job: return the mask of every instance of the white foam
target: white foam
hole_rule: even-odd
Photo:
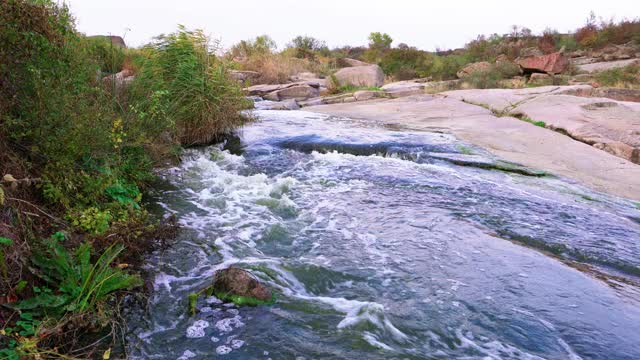
[[[232,352],[232,348],[228,346],[224,345],[223,345],[216,347],[216,353],[219,355],[224,355],[228,354]]]
[[[198,320],[191,326],[187,328],[186,335],[187,338],[200,338],[205,336],[205,332],[204,329],[208,328],[210,324],[206,321],[204,320]]]
[[[185,350],[184,353],[176,360],[188,360],[188,359],[196,357],[196,354],[192,352],[189,350]]]
[[[245,324],[241,321],[241,317],[239,316],[235,316],[231,318],[227,318],[217,321],[215,325],[215,326],[219,331],[223,333],[227,333],[233,331],[234,328],[238,328],[244,326]]]
[[[388,345],[385,344],[377,339],[373,334],[366,332],[365,332],[363,336],[363,339],[369,343],[371,345],[378,348],[390,351],[393,351],[394,349]]]

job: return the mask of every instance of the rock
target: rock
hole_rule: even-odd
[[[347,67],[370,66],[371,64],[359,60],[348,58],[344,58],[339,60],[339,65]]]
[[[222,300],[229,300],[233,297],[242,297],[256,300],[259,302],[269,302],[273,301],[273,294],[268,288],[255,278],[248,271],[235,267],[231,267],[226,269],[216,271],[214,275],[213,289],[216,296]]]
[[[460,70],[456,74],[459,79],[462,79],[467,77],[474,73],[483,72],[489,71],[490,70],[492,66],[489,62],[483,62],[478,62],[469,64],[464,67]]]
[[[300,107],[296,100],[294,99],[289,99],[287,100],[286,100],[274,103],[271,105],[270,110],[298,110]]]
[[[324,100],[322,97],[319,97],[311,99],[304,101],[302,101],[298,103],[300,107],[315,106],[324,104]]]
[[[307,82],[294,82],[296,83],[278,84],[261,84],[248,87],[243,90],[250,96],[257,96],[264,97],[266,94],[289,87],[304,84]]]
[[[377,65],[367,65],[365,66],[360,66],[344,68],[337,71],[334,75],[338,83],[335,85],[342,86],[348,85],[366,87],[381,87],[384,83],[384,74],[381,68]]]
[[[569,84],[571,85],[587,83],[591,82],[593,80],[593,76],[590,74],[579,74],[574,76],[569,80]]]
[[[345,94],[342,94],[333,96],[329,96],[322,99],[323,104],[330,104],[343,103],[346,98],[354,97],[353,96],[353,94],[349,93]]]
[[[128,69],[125,69],[115,74],[105,76],[102,80],[104,85],[107,89],[111,89],[115,85],[115,91],[121,91],[126,88],[129,83],[134,80],[134,74],[132,70]]]
[[[628,66],[638,63],[640,64],[640,60],[636,59],[629,59],[627,60],[623,60],[608,62],[604,62],[590,63],[582,65],[577,66],[579,71],[590,73],[594,73]]]
[[[380,91],[372,91],[364,90],[362,91],[356,91],[353,95],[354,98],[358,101],[370,100],[371,99],[384,97],[384,92]]]
[[[279,94],[278,96],[278,91],[274,91],[263,95],[263,99],[276,102],[280,101]]]
[[[279,100],[293,99],[298,100],[305,100],[311,98],[318,97],[320,93],[318,87],[314,87],[304,84],[290,87],[280,90],[276,91]]]
[[[259,72],[251,71],[230,70],[229,75],[231,78],[240,82],[244,82],[248,80],[250,81],[259,78],[261,74]]]
[[[517,59],[516,62],[525,72],[541,72],[551,74],[557,74],[563,72],[567,67],[569,63],[567,56],[559,52],[540,56],[529,57],[522,59]]]
[[[552,85],[553,83],[553,77],[547,74],[537,73],[533,73],[530,77],[528,83],[530,85],[541,86],[548,85]]]

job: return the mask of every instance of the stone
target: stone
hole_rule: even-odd
[[[358,60],[350,58],[344,58],[339,60],[340,64],[338,64],[347,67],[370,66],[371,64]]]
[[[294,99],[290,99],[282,101],[273,103],[270,107],[270,110],[298,110],[300,107],[296,100]]]
[[[452,80],[440,81],[425,83],[424,92],[430,94],[438,93],[446,91],[455,90],[461,89],[464,85],[464,80]]]
[[[124,90],[130,82],[134,80],[134,74],[132,70],[128,69],[125,69],[117,73],[105,76],[102,80],[104,85],[108,89],[112,88],[115,83],[115,90],[120,91]]]
[[[593,73],[624,67],[629,66],[635,64],[640,64],[640,60],[636,59],[629,59],[625,60],[621,60],[609,62],[602,62],[590,63],[582,65],[578,65],[578,70],[582,72]]]
[[[378,91],[372,91],[364,90],[362,91],[356,91],[353,95],[354,98],[358,101],[370,100],[371,99],[384,97],[384,92]]]
[[[318,97],[320,94],[318,87],[314,87],[304,84],[290,87],[280,90],[276,91],[279,100],[293,99],[298,100],[305,100],[311,98]]]
[[[250,96],[257,96],[264,97],[268,94],[280,91],[288,88],[302,86],[308,86],[318,90],[318,92],[321,85],[319,82],[313,81],[299,81],[301,82],[296,82],[284,84],[264,84],[256,85],[243,89]],[[278,93],[270,96],[276,99],[272,101],[277,101],[281,99],[275,97]],[[294,91],[302,91],[302,90],[298,89]],[[306,91],[310,90],[303,90]]]
[[[548,85],[552,85],[553,83],[553,77],[547,74],[539,73],[532,73],[530,77],[528,83],[530,85],[541,86]]]
[[[467,77],[474,73],[485,72],[490,70],[492,66],[489,62],[483,62],[485,61],[481,62],[478,62],[469,64],[464,67],[460,70],[456,74],[459,79],[462,79]]]
[[[300,107],[315,106],[324,104],[324,101],[322,97],[319,97],[311,99],[304,101],[302,101],[298,103]]]
[[[229,70],[229,76],[233,79],[242,82],[254,80],[260,77],[261,74],[259,72],[253,71]]]
[[[214,275],[213,289],[217,297],[223,299],[228,298],[233,295],[257,300],[263,302],[269,302],[273,301],[273,295],[270,289],[259,281],[248,271],[235,267],[228,268],[216,271]]]
[[[378,65],[367,65],[363,66],[349,67],[338,70],[334,75],[337,82],[336,86],[342,86],[349,85],[363,87],[381,87],[384,83],[384,73]]]
[[[566,70],[569,63],[568,57],[562,53],[558,52],[551,54],[518,59],[515,62],[526,72],[541,72],[551,74],[559,74]]]

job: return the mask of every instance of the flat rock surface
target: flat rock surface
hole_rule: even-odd
[[[577,65],[578,69],[582,71],[590,73],[603,71],[618,68],[629,66],[635,62],[640,62],[640,60],[636,59],[629,59],[625,60],[621,60],[605,62],[600,62],[592,63]]]
[[[472,98],[479,103],[486,102],[492,103],[491,107],[518,107],[520,102],[555,93],[560,93],[568,87],[545,87],[541,88],[512,90],[465,90],[448,92],[443,95],[419,95],[390,100],[373,100],[369,102],[312,106],[309,111],[372,121],[418,130],[446,132],[487,149],[499,158],[576,180],[592,189],[640,201],[640,166],[631,162],[557,132],[536,126],[512,117],[497,117],[488,109],[461,101],[460,98]],[[633,103],[622,103],[634,111],[640,111],[640,107]],[[576,101],[578,107],[584,105],[581,101]],[[540,119],[548,122],[553,119]]]

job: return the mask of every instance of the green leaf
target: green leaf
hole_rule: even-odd
[[[4,237],[0,237],[0,245],[12,246],[13,242],[11,239]]]

